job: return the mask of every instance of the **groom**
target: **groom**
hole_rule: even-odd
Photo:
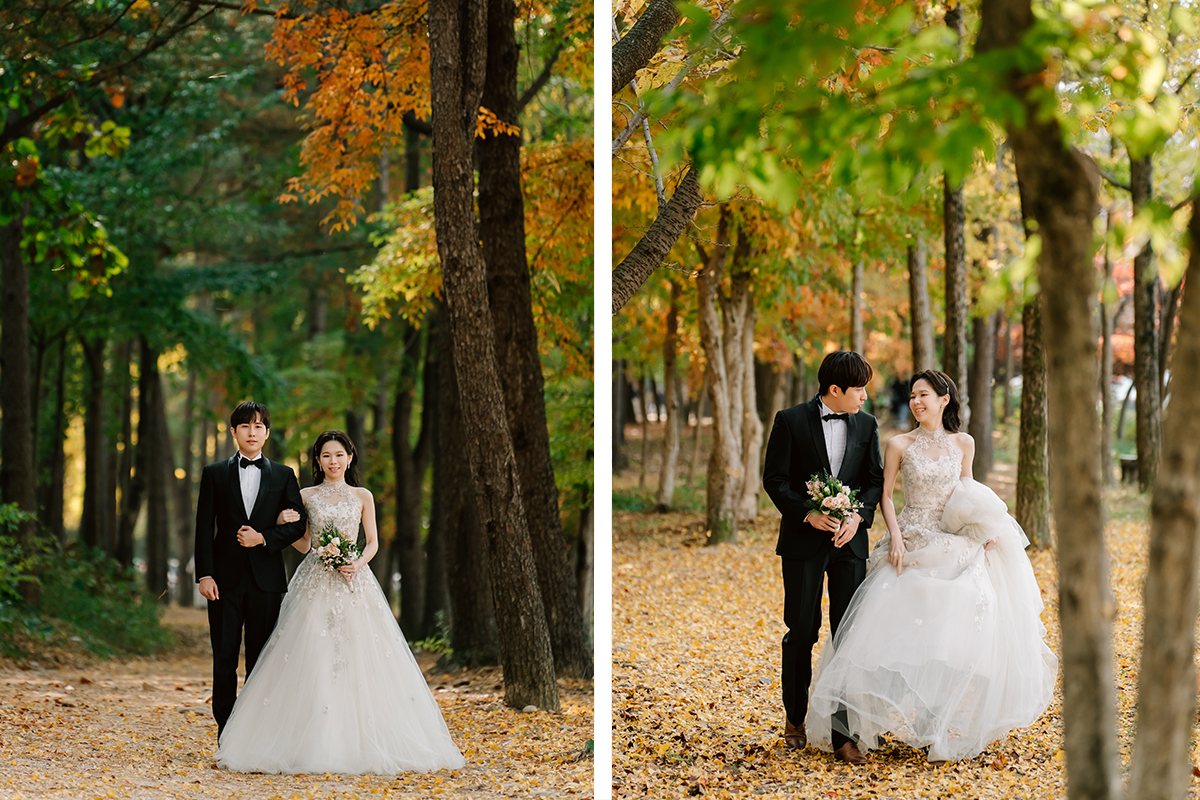
[[[781,411],[776,415],[766,450],[763,486],[782,515],[776,553],[781,556],[784,585],[784,619],[788,629],[782,644],[782,690],[786,716],[784,738],[789,747],[802,750],[808,742],[804,724],[812,675],[812,649],[819,637],[823,583],[828,575],[831,629],[835,633],[853,594],[864,579],[869,546],[867,530],[872,524],[875,507],[882,497],[883,471],[877,420],[861,410],[872,373],[871,366],[858,352],[842,351],[828,354],[818,370],[819,395],[808,402]],[[844,521],[809,509],[805,482],[827,472],[858,492],[859,508]],[[856,744],[835,726],[831,733],[835,755],[839,760],[858,765],[866,762]],[[846,728],[844,709],[833,718]]]
[[[306,517],[295,472],[288,466],[268,461],[261,453],[270,433],[270,413],[264,404],[244,401],[231,413],[230,430],[239,450],[230,459],[205,466],[202,474],[197,509],[195,544],[195,567],[200,592],[207,600],[214,665],[212,705],[220,737],[237,695],[237,670],[244,626],[246,643],[246,672],[248,677],[276,623],[288,581],[281,552],[305,533]],[[299,511],[300,521],[276,526],[277,515],[286,507]]]

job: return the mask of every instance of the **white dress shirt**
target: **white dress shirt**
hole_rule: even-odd
[[[263,469],[256,466],[241,467],[242,458],[255,462],[262,458],[261,451],[257,458],[250,459],[242,454],[239,449],[237,464],[237,469],[239,476],[239,483],[247,518],[252,513],[261,483]]]
[[[822,419],[821,424],[831,468],[831,475],[837,477],[841,467],[846,447],[848,419],[836,419],[826,420]],[[826,415],[836,413],[821,401],[820,406],[820,413],[822,417]]]

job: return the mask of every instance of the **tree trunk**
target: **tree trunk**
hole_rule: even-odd
[[[1103,535],[1103,513],[1098,464],[1099,432],[1094,395],[1098,379],[1097,346],[1093,317],[1096,295],[1092,223],[1098,210],[1098,171],[1091,160],[1067,144],[1057,119],[1040,114],[1028,95],[1032,84],[1027,75],[1012,74],[1011,88],[1024,104],[1025,127],[1009,126],[1009,139],[1014,151],[1023,210],[1037,222],[1042,244],[1038,267],[1046,351],[1050,449],[1057,460],[1050,474],[1058,543],[1059,604],[1062,634],[1064,745],[1069,799],[1105,800],[1118,796],[1121,788],[1116,733],[1116,699],[1113,677],[1111,620],[1115,609],[1108,591],[1107,558]],[[1015,47],[1034,20],[1029,0],[984,0],[977,51]]]
[[[666,207],[658,216],[634,248],[613,270],[612,281],[613,300],[611,313],[616,314],[662,263],[663,260],[695,215],[702,201],[698,170],[693,166],[687,170]]]
[[[648,428],[649,418],[650,377],[646,367],[643,362],[639,379],[640,417],[641,452],[640,456],[638,489],[644,489],[645,485],[649,456],[649,432]]]
[[[945,261],[945,331],[943,341],[943,369],[953,380],[959,389],[961,406],[960,415],[964,430],[970,426],[970,400],[974,394],[968,380],[968,310],[965,238],[965,210],[962,184],[954,187],[943,177]],[[961,12],[958,16],[961,25]]]
[[[1159,354],[1159,395],[1161,403],[1165,405],[1168,392],[1168,382],[1167,375],[1171,362],[1175,321],[1178,310],[1183,284],[1182,280],[1170,290],[1160,289],[1160,337],[1158,350]]]
[[[910,289],[911,331],[914,373],[935,368],[932,322],[928,289],[926,259],[924,242],[918,239],[914,245],[909,245],[907,249]]]
[[[1012,318],[1005,316],[1005,329],[1004,346],[1005,350],[1002,404],[1002,422],[1007,423],[1012,411],[1012,401],[1011,382],[1015,373],[1014,345],[1012,327]]]
[[[622,358],[613,361],[613,413],[612,436],[613,469],[616,474],[627,467],[627,459],[623,450],[625,416],[626,384],[624,377],[625,362]]]
[[[1151,530],[1144,598],[1145,611],[1137,706],[1137,731],[1131,768],[1129,796],[1145,800],[1170,800],[1186,796],[1191,780],[1190,742],[1196,707],[1194,648],[1197,611],[1197,532],[1200,526],[1200,295],[1191,291],[1183,300],[1178,341],[1178,387],[1163,428],[1163,468],[1157,477],[1151,507]],[[1194,209],[1200,198],[1194,197],[1190,226],[1191,248],[1187,273],[1194,285],[1200,282],[1200,217]]]
[[[995,329],[999,314],[973,318],[974,348],[973,384],[970,393],[975,399],[975,407],[968,424],[968,431],[975,441],[975,452],[972,469],[975,480],[985,483],[993,465],[994,446],[993,441],[992,385],[995,357]]]
[[[533,314],[531,279],[525,248],[524,207],[521,183],[521,136],[494,132],[476,139],[480,159],[479,190],[480,226],[497,363],[518,474],[522,502],[557,674],[566,677],[592,677],[593,663],[583,630],[568,547],[559,511],[559,499],[551,455],[544,395],[543,367],[539,352],[537,327]],[[517,76],[520,54],[515,31],[517,8],[512,0],[487,0],[487,61],[482,104],[504,121],[518,125],[520,112]]]
[[[685,486],[691,488],[699,460],[699,456],[701,448],[701,433],[702,429],[701,416],[704,399],[708,393],[711,380],[711,374],[706,367],[701,387],[695,403],[696,411],[696,422],[693,434],[693,444]]]
[[[633,80],[639,70],[647,66],[651,59],[658,51],[663,37],[677,24],[681,17],[672,0],[652,0],[645,7],[635,25],[618,41],[612,45],[612,95],[616,95]]]
[[[757,517],[759,496],[761,489],[761,465],[763,450],[763,423],[759,416],[754,375],[755,362],[753,349],[756,318],[753,290],[749,283],[749,273],[740,273],[746,275],[747,284],[745,308],[741,323],[743,330],[741,340],[741,367],[743,371],[742,391],[743,395],[741,440],[742,444],[742,468],[743,480],[740,498],[739,517],[752,520]]]
[[[196,379],[195,372],[189,368],[183,418],[180,432],[182,476],[174,479],[175,495],[175,523],[178,565],[176,589],[176,601],[180,607],[191,607],[193,603],[195,582],[190,556],[194,551],[194,536],[195,520],[192,507],[192,471],[194,456],[192,449]]]
[[[111,525],[111,516],[106,513],[104,498],[113,492],[107,481],[106,457],[107,453],[104,410],[105,388],[105,355],[106,341],[103,337],[90,340],[84,338],[80,340],[88,373],[88,384],[84,425],[84,478],[83,507],[79,532],[81,541],[88,547],[99,548],[110,554],[113,548]]]
[[[1101,481],[1103,486],[1111,486],[1113,474],[1113,407],[1112,394],[1113,362],[1114,358],[1112,338],[1114,331],[1116,302],[1108,300],[1106,296],[1109,291],[1117,291],[1113,281],[1113,263],[1110,256],[1108,243],[1112,228],[1113,207],[1111,203],[1106,212],[1106,228],[1103,249],[1104,273],[1104,285],[1099,309],[1102,349],[1099,388],[1101,406],[1100,449]]]
[[[455,660],[466,668],[498,663],[500,654],[486,543],[479,519],[469,463],[469,455],[462,417],[449,328],[443,324],[437,334],[439,355],[438,384],[439,401],[436,425],[437,444],[433,454],[434,505],[430,537],[443,539],[445,543],[450,609],[451,643]]]
[[[421,519],[424,476],[429,458],[430,442],[420,442],[414,447],[411,442],[411,418],[420,370],[420,331],[409,324],[404,330],[399,371],[395,389],[392,424],[392,452],[395,482],[395,532],[392,550],[394,563],[398,564],[400,575],[400,627],[416,638],[421,638],[426,590],[426,564],[421,539]],[[429,409],[423,409],[422,431],[428,441],[428,427],[424,418]]]
[[[579,606],[589,641],[594,641],[594,505],[588,488],[582,488],[585,502],[580,512],[579,531],[576,548],[575,573]]]
[[[59,341],[59,354],[55,388],[55,401],[53,449],[50,466],[50,481],[43,525],[59,543],[65,543],[64,513],[65,457],[64,447],[67,423],[65,408],[65,384],[67,353],[67,339],[64,335]]]
[[[368,453],[367,443],[365,414],[361,409],[344,408],[345,431],[359,454],[360,458]]]
[[[423,606],[424,614],[421,629],[426,637],[440,634],[440,628],[450,626],[450,605],[448,583],[445,513],[444,486],[438,486],[435,469],[431,505],[434,514],[441,508],[442,518],[437,526],[431,522],[425,541],[425,596]],[[441,323],[435,312],[433,323],[427,332],[426,355],[422,381],[422,421],[417,450],[422,454],[423,468],[437,458],[434,445],[439,439],[442,422],[440,363]]]
[[[680,281],[671,280],[670,302],[666,319],[663,350],[664,368],[664,383],[666,418],[662,461],[659,474],[659,483],[654,511],[661,513],[671,510],[673,499],[680,444],[681,422],[679,418],[677,361],[678,353],[678,321],[682,288]]]
[[[1138,478],[1139,490],[1144,492],[1153,488],[1161,446],[1161,410],[1158,336],[1156,307],[1158,278],[1153,269],[1153,249],[1148,241],[1134,259],[1133,303],[1134,311],[1134,344],[1135,356],[1134,371]],[[1131,169],[1130,182],[1134,216],[1152,199],[1153,185],[1151,157],[1147,155],[1141,158],[1131,158]]]
[[[129,368],[133,354],[132,340],[119,342],[115,349],[114,363],[118,365],[121,403],[121,448],[117,457],[116,484],[121,499],[120,508],[117,514],[117,535],[113,555],[122,566],[129,567],[133,562],[133,533],[141,508],[145,485],[145,471],[134,469],[137,451],[132,423],[133,404],[132,393],[132,379]]]
[[[470,463],[482,525],[486,531],[502,658],[506,704],[519,708],[532,705],[557,712],[561,710],[549,633],[530,542],[511,432],[505,414],[505,398],[500,380],[494,322],[488,304],[487,268],[476,232],[471,142],[474,138],[488,47],[488,10],[481,3],[462,5],[463,18],[457,0],[431,0],[429,7],[430,62],[434,141],[434,204],[437,239]]]
[[[723,204],[718,225],[717,240],[710,254],[700,253],[705,266],[697,279],[699,302],[698,315],[701,341],[707,363],[708,378],[706,382],[713,413],[713,444],[708,463],[706,508],[707,544],[716,544],[735,541],[737,533],[737,511],[742,479],[741,445],[739,440],[740,422],[733,408],[741,404],[741,392],[735,393],[725,354],[727,349],[717,311],[722,276],[729,248],[729,210]],[[726,320],[736,313],[732,307],[737,303],[724,303]],[[741,331],[731,326],[728,330]]]
[[[167,568],[171,525],[168,510],[168,466],[171,460],[169,441],[167,437],[163,390],[157,365],[158,351],[142,339],[139,392],[138,472],[145,470],[147,509],[146,542],[146,585],[151,595],[162,600],[168,587]]]
[[[864,285],[864,265],[863,260],[860,256],[855,262],[853,269],[851,304],[850,337],[850,350],[865,355],[865,343],[863,321]]]
[[[0,429],[0,498],[6,503],[14,503],[22,510],[32,514],[37,512],[32,433],[32,410],[30,402],[30,350],[29,327],[30,299],[29,268],[20,249],[24,226],[24,209],[17,209],[11,222],[0,227],[0,319],[4,320],[0,332]],[[34,523],[29,522],[19,525],[19,537],[30,542],[36,533]]]

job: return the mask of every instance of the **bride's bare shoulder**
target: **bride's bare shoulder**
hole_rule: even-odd
[[[887,449],[895,449],[902,450],[907,448],[915,439],[915,433],[900,433],[893,436],[888,442]]]
[[[352,490],[361,501],[365,503],[373,503],[373,496],[369,489],[362,487],[352,487]]]

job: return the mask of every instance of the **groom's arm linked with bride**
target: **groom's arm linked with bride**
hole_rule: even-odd
[[[870,546],[868,532],[883,491],[883,467],[877,419],[862,410],[873,371],[867,360],[857,353],[844,351],[828,354],[818,370],[819,394],[811,400],[777,413],[766,449],[763,486],[781,514],[776,552],[781,558],[784,589],[784,620],[788,630],[782,641],[782,692],[786,718],[784,736],[787,746],[800,750],[808,744],[804,723],[812,674],[812,650],[818,640],[821,624],[821,600],[827,575],[831,631],[836,631],[853,594],[864,579]],[[805,483],[824,474],[830,474],[858,492],[859,508],[844,523],[811,510]],[[833,745],[838,758],[855,763],[864,761],[851,740],[833,731]]]

